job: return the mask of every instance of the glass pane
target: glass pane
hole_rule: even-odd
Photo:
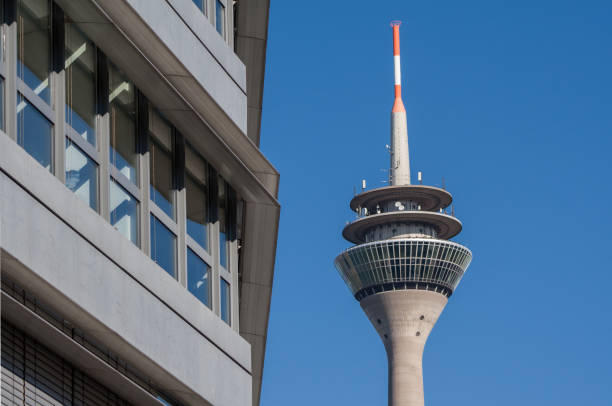
[[[17,142],[34,158],[43,166],[52,172],[53,131],[53,127],[51,123],[20,94],[18,94],[17,115]]]
[[[66,142],[66,185],[71,190],[83,201],[96,211],[98,210],[97,185],[98,185],[97,164],[91,159],[67,137]]]
[[[23,80],[32,90],[48,103],[50,102],[50,93],[49,78],[51,63],[50,4],[48,0],[19,0],[17,13],[18,49],[17,76]]]
[[[205,7],[205,1],[207,0],[192,0],[195,5],[201,10],[202,10],[204,14],[206,14]]]
[[[220,176],[218,184],[219,186],[218,194],[219,192],[218,201],[218,213],[219,229],[220,265],[226,269],[228,260],[227,255],[227,212],[226,207],[227,207],[226,184],[224,180]]]
[[[221,34],[224,38],[225,34],[225,7],[221,1],[220,0],[216,0],[216,29],[220,35]]]
[[[186,199],[187,221],[187,233],[199,244],[204,248],[208,250],[207,231],[207,199],[206,176],[207,167],[205,161],[188,146],[186,149],[186,174],[185,181]]]
[[[167,214],[170,218],[174,219],[174,193],[172,181],[172,171],[173,167],[172,162],[171,153],[164,148],[151,137],[150,142],[150,197],[153,202]]]
[[[211,305],[210,300],[211,293],[210,272],[210,268],[200,257],[195,254],[192,250],[188,249],[187,252],[187,278],[188,290],[210,309]]]
[[[207,238],[206,191],[205,186],[196,181],[188,172],[186,175],[186,198],[187,220],[187,233],[201,246],[206,249],[208,249]]]
[[[110,162],[125,176],[134,183],[138,185],[137,176],[137,169],[138,155],[136,151],[136,107],[133,84],[127,80],[123,74],[117,69],[110,64],[109,71],[109,93],[111,134],[110,145]]]
[[[176,238],[173,233],[156,218],[152,214],[150,217],[150,224],[151,258],[169,274],[173,277],[175,277],[175,252]]]
[[[139,240],[138,235],[138,204],[135,199],[111,177],[110,184],[110,219],[111,225],[121,232],[124,236],[137,245]]]
[[[93,43],[78,29],[74,23],[65,23],[65,51],[66,59],[65,63],[66,103],[66,122],[84,138],[94,145],[96,144],[95,127],[96,105],[96,68],[95,49]]]
[[[230,318],[231,313],[230,292],[230,284],[222,278],[220,280],[220,316],[227,324],[231,324]]]

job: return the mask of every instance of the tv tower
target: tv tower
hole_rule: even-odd
[[[406,115],[401,96],[401,79],[399,37],[400,22],[392,21],[395,76],[395,98],[391,115],[390,185],[365,191],[355,196],[350,203],[351,209],[357,213],[357,219],[346,226],[343,231],[344,238],[355,245],[342,253],[335,259],[335,266],[380,336],[387,352],[389,376],[389,406],[424,406],[422,367],[422,355],[428,336],[471,261],[472,253],[468,248],[448,240],[462,231],[461,221],[445,211],[452,201],[452,195],[444,189],[420,184],[410,184],[410,172]]]

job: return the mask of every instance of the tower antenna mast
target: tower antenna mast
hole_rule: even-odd
[[[395,97],[391,114],[391,155],[390,159],[391,181],[391,185],[410,185],[410,169],[408,139],[406,113],[401,94],[401,71],[400,48],[400,41],[399,32],[401,21],[392,21],[391,25],[393,32],[394,83]]]

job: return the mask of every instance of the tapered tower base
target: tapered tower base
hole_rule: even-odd
[[[429,334],[443,310],[447,302],[447,297],[439,293],[425,290],[408,289],[390,291],[374,294],[363,299],[360,303],[362,308],[377,331],[385,346],[388,358],[389,374],[389,406],[424,406],[422,367],[422,355]]]

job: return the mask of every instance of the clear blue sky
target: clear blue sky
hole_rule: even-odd
[[[612,405],[612,327],[610,297],[612,290],[612,163],[612,4],[607,1],[401,1],[336,1],[324,2],[272,1],[262,129],[262,150],[281,173],[280,196],[282,210],[261,405],[386,405],[387,363],[383,345],[333,266],[334,257],[350,245],[340,237],[345,222],[354,218],[347,204],[363,177],[371,188],[381,186],[389,160],[384,145],[389,142],[389,119],[393,98],[392,39],[389,20],[402,19],[401,42],[404,103],[407,111],[412,171],[423,171],[425,184],[440,185],[443,176],[465,230],[455,240],[468,246],[475,253],[473,262],[431,334],[424,355],[425,396],[427,406],[476,405]]]

